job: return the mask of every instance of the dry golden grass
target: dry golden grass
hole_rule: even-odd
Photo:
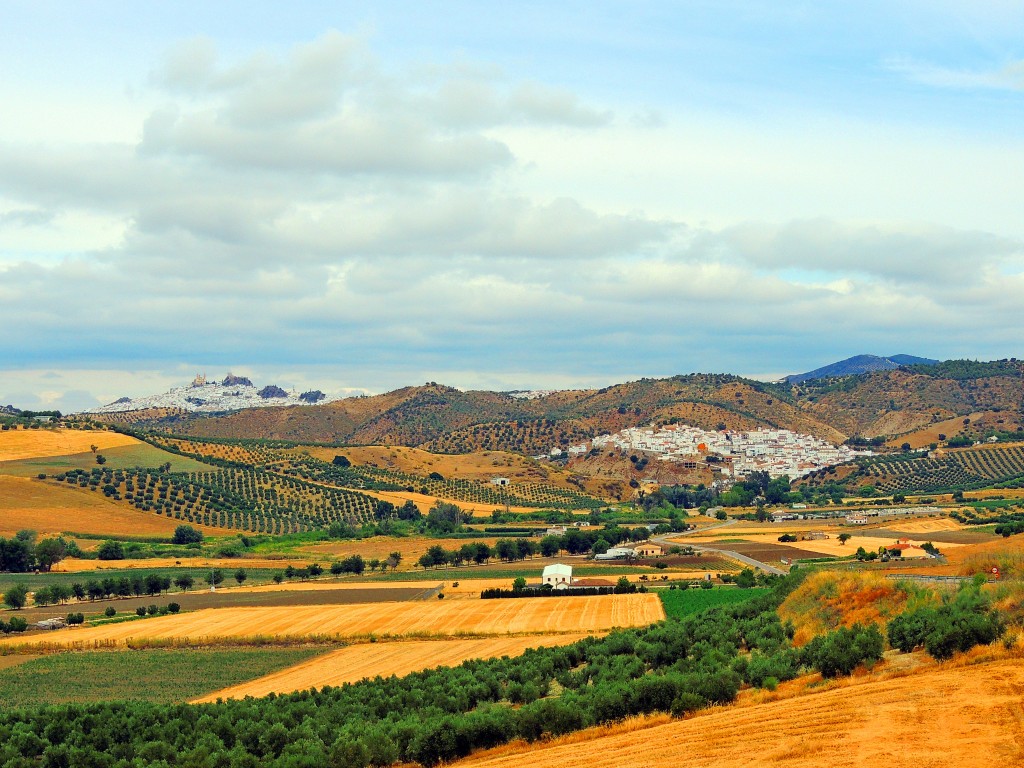
[[[895,582],[875,573],[819,571],[809,575],[798,588],[791,593],[777,610],[783,621],[791,620],[796,628],[794,645],[803,645],[817,635],[844,626],[848,627],[856,623],[883,623],[904,610],[909,597]]]
[[[898,768],[944,768],[954,765],[993,768],[1024,764],[1024,717],[1020,711],[1024,692],[1024,667],[1017,658],[971,665],[952,663],[925,668],[916,673],[891,679],[851,679],[836,687],[829,686],[792,698],[744,707],[719,707],[681,721],[665,722],[665,717],[633,720],[607,728],[593,729],[547,743],[505,746],[455,763],[460,768],[512,768],[527,764],[541,768],[576,767],[584,754],[588,768],[620,768],[623,764],[655,768],[752,768],[769,765],[790,768],[859,768],[865,765],[883,765]]]
[[[901,531],[909,533],[924,533],[954,531],[970,530],[971,526],[966,526],[948,517],[940,517],[938,518],[920,518],[890,523],[888,527],[894,527]]]
[[[259,637],[296,638],[309,637],[343,639],[377,635],[393,637],[437,636],[442,637],[507,635],[533,633],[572,633],[609,630],[615,627],[643,626],[665,618],[660,600],[653,593],[548,599],[365,603],[354,605],[339,605],[207,609],[174,616],[158,617],[139,621],[1,639],[0,646],[81,648],[110,647],[148,641],[173,641],[179,645],[200,644],[230,638],[244,639]]]
[[[40,535],[55,534],[67,531],[92,534],[170,535],[180,522],[154,514],[142,512],[108,500],[100,493],[89,492],[30,479],[0,475],[0,535],[9,535],[19,530],[30,529],[37,531]]]
[[[220,698],[262,697],[272,693],[288,693],[327,686],[336,686],[378,676],[403,676],[410,673],[440,666],[455,666],[469,659],[520,655],[529,648],[568,644],[587,636],[583,634],[563,634],[565,635],[490,638],[463,640],[437,640],[363,644],[347,647],[264,677],[206,695],[192,703],[212,702]]]
[[[141,442],[134,438],[114,432],[53,429],[39,429],[37,430],[16,430],[0,431],[0,462],[45,457],[69,455],[89,452],[93,444],[100,450],[130,445],[137,445]]]

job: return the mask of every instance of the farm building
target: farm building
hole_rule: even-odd
[[[654,557],[661,556],[664,551],[661,545],[651,542],[643,542],[634,546],[633,550],[638,556],[645,557]]]
[[[866,525],[868,521],[867,518],[861,515],[848,515],[845,519],[846,524],[851,525]]]
[[[572,579],[572,566],[561,564],[553,564],[545,567],[542,574],[542,584],[551,586],[556,589],[566,589],[571,585]]]
[[[631,547],[619,546],[611,547],[604,553],[595,555],[595,560],[609,560],[622,559],[635,556],[635,552]]]

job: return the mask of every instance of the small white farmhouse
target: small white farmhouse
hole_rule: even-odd
[[[542,574],[542,585],[549,585],[553,588],[558,589],[567,589],[570,585],[572,581],[572,566],[561,564],[553,564],[545,567]]]

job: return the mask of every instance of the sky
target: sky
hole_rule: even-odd
[[[373,393],[432,380],[467,389],[544,389],[592,386],[692,372],[726,372],[772,379],[861,353],[980,359],[1024,357],[1024,6],[1016,2],[628,2],[242,3],[0,2],[0,404],[75,411],[188,383],[199,371],[218,379],[229,371],[288,388]]]

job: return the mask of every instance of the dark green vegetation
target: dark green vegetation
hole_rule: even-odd
[[[81,554],[76,544],[61,537],[54,537],[38,540],[35,531],[24,530],[9,539],[0,537],[0,572],[9,572],[22,573],[32,571],[49,571],[51,567],[67,556],[77,556]]]
[[[937,607],[924,607],[894,618],[889,624],[888,635],[891,645],[907,653],[922,645],[930,655],[940,660],[949,659],[955,652],[968,650],[976,645],[991,643],[1001,636],[1005,628],[1002,618],[998,612],[992,609],[989,601],[979,590],[984,577],[972,583],[962,585],[955,595],[944,595],[942,604]]]
[[[255,678],[304,661],[321,652],[324,648],[266,648],[106,651],[57,654],[40,658],[0,671],[0,699],[6,707],[26,707],[47,704],[95,702],[128,699],[139,701],[166,703],[184,702],[210,692]]]
[[[656,591],[668,617],[683,618],[713,608],[742,604],[757,597],[762,597],[771,591],[766,588],[752,588],[748,589],[728,588],[701,589],[697,588],[679,589],[667,589],[662,588]]]

